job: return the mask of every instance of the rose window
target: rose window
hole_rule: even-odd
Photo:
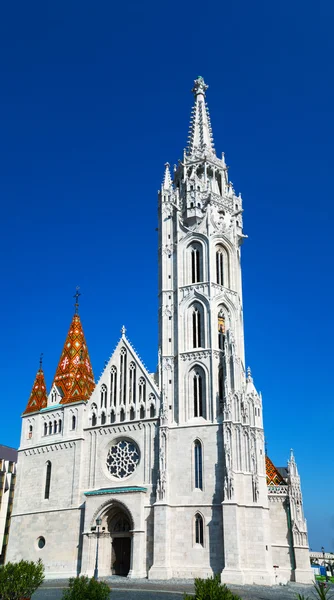
[[[134,472],[139,462],[139,452],[138,448],[134,442],[123,440],[122,440],[111,446],[108,453],[106,463],[109,473],[115,477],[122,479],[127,477]]]

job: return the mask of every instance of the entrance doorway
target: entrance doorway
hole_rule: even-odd
[[[112,542],[112,574],[122,576],[127,576],[130,569],[131,543],[131,538],[127,537],[115,537]]]
[[[109,514],[108,527],[111,537],[112,548],[111,555],[111,570],[112,574],[126,577],[130,571],[131,557],[131,529],[130,520],[127,514],[120,507],[116,505]]]

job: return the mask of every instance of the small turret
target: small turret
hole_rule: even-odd
[[[41,354],[40,366],[35,378],[34,384],[29,398],[27,406],[23,414],[26,414],[38,411],[47,406],[47,396],[45,379],[44,374],[42,367],[42,356]]]

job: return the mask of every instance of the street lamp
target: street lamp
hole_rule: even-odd
[[[95,565],[94,574],[94,579],[97,580],[98,578],[98,557],[99,545],[99,541],[100,527],[102,523],[102,519],[101,518],[97,518],[96,520],[97,532],[97,536],[96,555]]]
[[[326,572],[326,582],[328,582],[327,567],[326,568],[325,557],[325,550],[323,546],[322,545],[321,549],[323,557],[323,564],[325,568]]]

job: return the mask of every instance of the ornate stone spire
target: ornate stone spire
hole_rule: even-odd
[[[165,164],[165,169],[164,178],[162,186],[162,189],[166,190],[170,190],[172,187],[172,181],[170,171],[170,166],[168,162],[166,163]]]
[[[87,400],[90,396],[95,386],[94,376],[84,334],[79,315],[76,312],[73,317],[60,359],[55,375],[53,383],[60,391],[62,395],[61,403],[65,404],[81,400]]]
[[[192,110],[189,133],[187,154],[191,155],[198,151],[200,152],[207,151],[215,154],[211,124],[208,107],[205,101],[205,93],[208,88],[203,79],[200,75],[194,82],[193,92],[195,97],[195,103]]]
[[[44,375],[42,368],[41,359],[40,362],[40,367],[36,375],[35,381],[29,398],[27,406],[24,412],[26,414],[38,411],[47,406],[47,400],[46,385]]]

